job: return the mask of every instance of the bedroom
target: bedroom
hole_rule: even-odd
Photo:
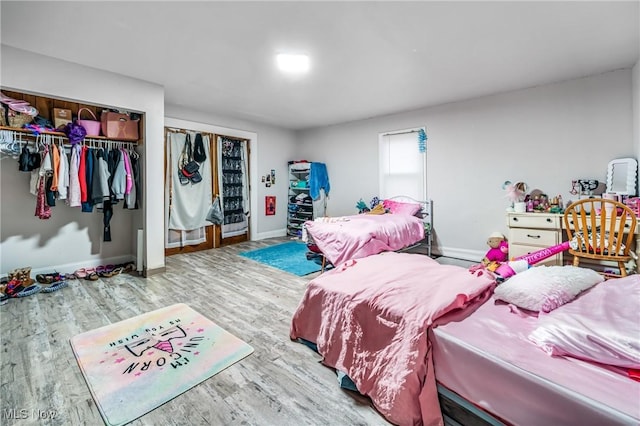
[[[485,241],[489,232],[506,229],[504,211],[507,204],[501,185],[506,180],[520,180],[570,200],[571,179],[580,178],[604,179],[608,160],[640,154],[639,116],[640,78],[636,40],[625,39],[631,55],[611,58],[616,64],[605,62],[613,48],[589,38],[581,60],[569,55],[554,59],[568,67],[595,57],[588,71],[577,70],[556,80],[523,87],[514,82],[512,88],[419,108],[406,108],[377,117],[299,131],[234,116],[224,110],[209,112],[171,103],[162,85],[86,66],[80,58],[67,62],[53,58],[55,50],[39,54],[43,31],[48,33],[54,24],[45,17],[19,15],[16,19],[30,22],[33,28],[28,34],[9,33],[11,2],[3,2],[2,86],[108,105],[117,105],[146,112],[146,141],[162,140],[165,116],[220,128],[250,130],[258,135],[254,177],[275,167],[277,176],[285,176],[287,159],[307,158],[328,163],[333,187],[329,208],[331,215],[351,214],[358,198],[369,198],[377,194],[377,135],[382,132],[425,125],[428,132],[428,192],[434,203],[437,253],[477,261],[486,250]],[[149,276],[166,269],[161,230],[164,226],[162,187],[154,184],[163,180],[161,149],[146,149],[145,210],[130,217],[115,217],[114,227],[126,230],[108,248],[94,235],[100,221],[91,217],[69,220],[58,214],[55,225],[24,220],[23,211],[32,211],[32,198],[18,187],[24,179],[2,166],[2,272],[25,265],[24,253],[33,253],[32,266],[42,268],[65,264],[70,271],[79,266],[135,253],[136,241],[129,231],[141,228],[155,231],[145,233],[144,264]],[[276,216],[254,215],[252,240],[284,235],[286,187],[275,184],[268,193],[264,186],[255,185],[255,204],[267,195],[277,196]],[[460,81],[474,82],[474,73],[460,61]],[[536,63],[535,52],[524,51],[518,60],[529,65]],[[605,35],[621,26],[618,22],[591,26],[603,29]],[[637,35],[637,12],[623,15],[635,16],[629,37]],[[72,51],[77,35],[60,44]],[[543,68],[550,70],[560,66],[548,58]],[[35,34],[28,47],[16,40]],[[515,77],[527,77],[526,67],[519,67]],[[78,12],[91,12],[86,5],[74,5]],[[602,11],[598,10],[596,22],[602,23]],[[86,44],[85,54],[89,57],[91,43]],[[404,87],[399,91],[410,92],[412,87]],[[97,25],[87,18],[83,24]],[[509,22],[518,22],[516,13]]]

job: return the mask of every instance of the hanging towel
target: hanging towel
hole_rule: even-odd
[[[190,183],[184,185],[180,184],[178,173],[180,173],[179,160],[187,139],[185,133],[173,133],[169,134],[170,143],[171,201],[168,228],[176,230],[191,230],[210,225],[206,218],[212,199],[211,167],[209,161],[205,161],[200,165],[199,170],[202,180],[196,184]],[[209,156],[209,137],[203,137],[203,143],[205,151],[205,155]]]
[[[310,167],[309,186],[309,193],[313,200],[317,200],[320,196],[320,189],[324,190],[325,195],[328,195],[330,190],[330,184],[326,166],[324,163],[316,162],[312,162]]]

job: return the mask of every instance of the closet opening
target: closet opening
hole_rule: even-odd
[[[145,113],[127,108],[60,98],[1,87],[0,110],[0,158],[2,162],[3,200],[0,214],[3,219],[1,270],[7,271],[28,263],[35,273],[53,270],[69,272],[82,268],[135,261],[138,273],[146,273],[144,239],[138,239],[138,234],[144,233],[144,157]],[[122,131],[109,125],[116,121],[124,123]],[[16,160],[29,158],[28,165]]]
[[[250,193],[249,188],[249,140],[206,132],[165,126],[165,256],[216,248],[249,240]],[[210,208],[215,198],[222,211],[222,217],[217,224],[206,220]]]

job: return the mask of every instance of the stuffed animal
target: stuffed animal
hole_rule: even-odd
[[[505,238],[502,234],[498,232],[494,232],[488,237],[487,243],[490,248],[481,262],[486,266],[493,262],[503,262],[508,260],[508,243]]]

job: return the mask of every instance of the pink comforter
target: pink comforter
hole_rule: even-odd
[[[304,222],[307,232],[324,255],[332,264],[337,266],[347,260],[362,258],[385,251],[395,251],[416,243],[424,238],[424,224],[420,218],[404,214],[393,214],[373,215],[362,214],[358,215],[348,216],[332,222],[310,221]]]
[[[325,364],[348,374],[361,393],[369,396],[377,408],[390,422],[401,425],[443,424],[438,401],[432,362],[431,345],[427,337],[428,328],[440,317],[457,309],[479,304],[488,297],[494,282],[487,274],[478,276],[461,267],[440,264],[424,255],[388,252],[347,263],[311,281],[292,320],[290,335],[292,339],[300,338],[316,343]]]

